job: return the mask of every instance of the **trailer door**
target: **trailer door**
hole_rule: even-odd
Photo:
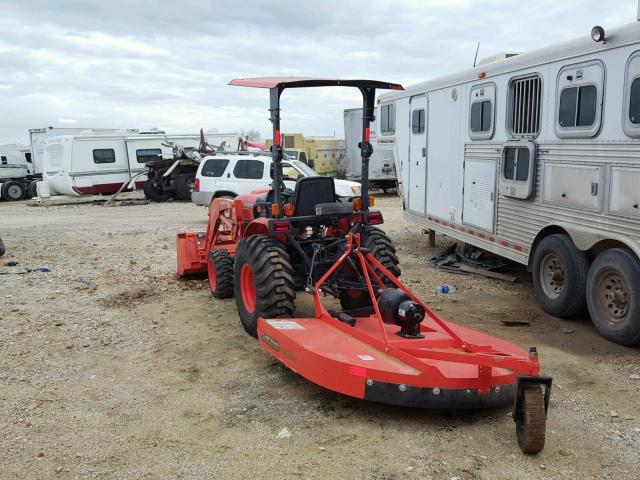
[[[494,229],[495,196],[496,180],[496,162],[492,160],[471,159],[466,159],[464,173],[463,223],[486,231],[492,233]]]
[[[409,160],[408,197],[408,210],[414,213],[422,216],[426,215],[426,201],[427,133],[426,123],[427,115],[427,99],[426,95],[411,97],[409,110],[410,120]]]

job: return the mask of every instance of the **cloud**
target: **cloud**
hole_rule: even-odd
[[[325,1],[315,2],[248,0],[241,2],[182,0],[178,8],[174,2],[69,0],[33,0],[29,2],[4,0],[0,28],[0,142],[26,141],[27,129],[70,122],[80,127],[148,128],[154,125],[171,132],[196,132],[202,127],[223,132],[256,129],[266,136],[270,133],[267,91],[226,86],[232,78],[269,75],[289,75],[386,79],[408,85],[471,66],[477,42],[481,41],[480,58],[502,51],[523,51],[588,33],[592,25],[603,23],[606,28],[635,19],[636,2],[603,2],[595,0],[540,0],[535,2],[472,0]],[[287,91],[283,97],[283,129],[313,135],[342,135],[344,109],[360,105],[359,93],[345,89],[321,89],[317,91]]]

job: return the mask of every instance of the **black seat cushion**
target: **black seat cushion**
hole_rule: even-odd
[[[293,202],[295,209],[295,216],[308,216],[315,215],[315,205],[323,203],[332,203],[336,201],[334,180],[330,177],[318,176],[312,177],[304,177],[297,180],[293,198]]]

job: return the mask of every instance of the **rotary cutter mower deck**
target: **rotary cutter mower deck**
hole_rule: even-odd
[[[244,329],[259,339],[261,347],[296,373],[325,388],[357,398],[396,405],[444,409],[470,409],[513,405],[519,447],[526,453],[539,453],[544,445],[551,379],[542,376],[535,347],[528,352],[510,343],[439,318],[399,280],[399,263],[392,242],[377,225],[383,223],[382,213],[371,209],[372,200],[368,192],[368,162],[373,149],[369,139],[369,125],[373,118],[375,89],[403,89],[400,85],[376,81],[297,78],[262,78],[233,80],[230,85],[269,88],[274,144],[273,188],[230,199],[218,198],[211,203],[207,233],[178,233],[178,276],[207,272],[214,298],[234,297]],[[309,177],[298,180],[293,191],[286,189],[282,179],[281,161],[283,157],[280,130],[280,97],[285,88],[345,86],[358,88],[363,95],[362,172],[361,195],[350,203],[337,202],[331,177]],[[313,295],[315,314],[311,318],[294,317],[296,292]],[[321,300],[328,295],[339,299],[341,308],[327,308]]]

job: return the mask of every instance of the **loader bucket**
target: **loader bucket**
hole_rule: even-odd
[[[204,234],[193,232],[181,232],[176,235],[177,259],[177,276],[180,277],[197,274],[205,274],[207,270],[207,254],[206,250],[199,240],[203,238]]]

